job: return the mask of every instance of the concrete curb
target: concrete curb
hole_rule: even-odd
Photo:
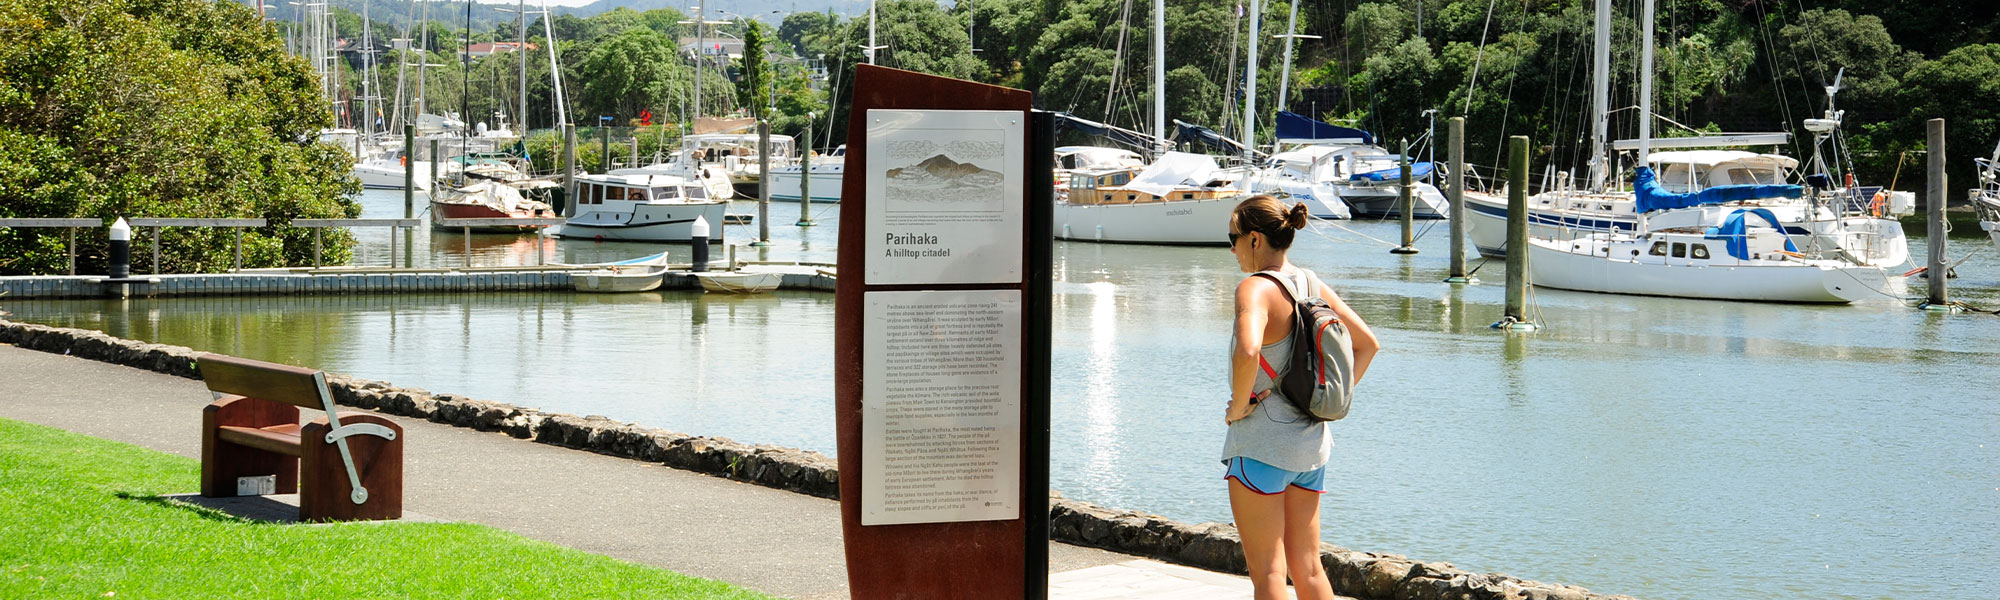
[[[776,446],[743,444],[726,438],[694,436],[604,418],[554,413],[329,373],[328,379],[336,403],[609,455],[655,463],[809,495],[838,499],[837,462],[820,453]],[[1503,574],[1466,573],[1448,563],[1414,561],[1400,555],[1359,552],[1321,543],[1321,560],[1337,593],[1366,600],[1634,600],[1628,596],[1605,596],[1578,587],[1524,580]],[[1222,523],[1185,524],[1156,515],[1101,507],[1051,494],[1050,536],[1058,541],[1163,560],[1220,572],[1245,574],[1246,566],[1236,528]],[[127,340],[95,331],[18,323],[0,319],[0,343],[197,379],[196,357],[203,353],[186,347]]]

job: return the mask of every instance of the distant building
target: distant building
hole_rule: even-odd
[[[479,58],[501,53],[512,52],[522,49],[522,44],[517,42],[488,42],[468,45],[465,55],[471,58]],[[536,44],[528,43],[525,48],[532,51],[538,49]]]
[[[682,54],[692,56],[698,53],[712,61],[720,58],[735,59],[740,58],[743,52],[744,43],[739,39],[733,39],[713,37],[701,41],[693,37],[682,37],[679,46]]]

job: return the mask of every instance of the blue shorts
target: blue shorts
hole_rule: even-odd
[[[1253,459],[1242,457],[1233,457],[1227,462],[1228,466],[1224,479],[1235,479],[1251,491],[1264,495],[1278,494],[1286,490],[1287,486],[1293,486],[1316,493],[1325,493],[1324,466],[1305,472],[1286,471]]]

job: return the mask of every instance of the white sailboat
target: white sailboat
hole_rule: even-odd
[[[1573,239],[1529,238],[1530,281],[1537,286],[1592,292],[1712,299],[1811,303],[1849,303],[1869,298],[1888,284],[1882,268],[1856,265],[1845,261],[1809,258],[1802,254],[1779,227],[1776,217],[1764,209],[1737,209],[1719,228],[1679,227],[1650,230],[1643,234],[1589,233]],[[1755,216],[1764,222],[1754,226],[1745,218]]]
[[[838,203],[841,198],[841,188],[844,176],[844,162],[845,145],[840,145],[829,154],[816,156],[781,167],[774,167],[771,173],[771,199],[775,201],[800,202],[802,191],[802,180],[810,173],[811,181],[812,203]]]
[[[1597,0],[1597,14],[1590,171],[1585,185],[1572,187],[1566,176],[1554,178],[1528,200],[1530,236],[1546,237],[1570,235],[1574,232],[1642,232],[1641,222],[1657,227],[1714,226],[1733,209],[1751,207],[1770,210],[1809,257],[1842,259],[1866,265],[1890,267],[1909,261],[1908,242],[1895,216],[1911,213],[1913,195],[1853,185],[1852,177],[1835,177],[1822,154],[1843,114],[1831,105],[1839,84],[1828,87],[1829,107],[1823,118],[1806,120],[1805,126],[1816,134],[1813,174],[1801,176],[1795,158],[1730,150],[1695,150],[1650,154],[1652,148],[1684,149],[1778,145],[1791,141],[1787,133],[1718,134],[1686,138],[1651,139],[1650,109],[1640,111],[1641,139],[1605,143],[1608,124],[1610,0]],[[1616,190],[1611,180],[1611,151],[1639,150],[1638,165],[1651,167],[1667,190],[1692,192],[1716,186],[1792,182],[1811,182],[1812,192],[1795,198],[1759,198],[1718,207],[1689,206],[1668,208],[1638,206],[1631,190]],[[1488,194],[1468,190],[1465,195],[1468,236],[1481,255],[1504,257],[1508,211],[1506,193]],[[1650,89],[1650,70],[1642,68],[1642,85]],[[1650,106],[1650,93],[1641,92],[1642,102]]]
[[[1185,245],[1226,245],[1228,216],[1244,193],[1215,176],[1221,171],[1211,156],[1170,151],[1141,171],[1130,167],[1080,171],[1070,175],[1066,193],[1053,207],[1053,228],[1056,239],[1098,242]]]
[[[1973,203],[1980,216],[1980,226],[1992,239],[1996,247],[2000,249],[2000,144],[1997,144],[1993,156],[1988,159],[1974,159],[1980,170],[1981,187],[1973,196]]]

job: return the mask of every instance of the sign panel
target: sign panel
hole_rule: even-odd
[[[1022,291],[1000,290],[865,292],[862,406],[862,525],[875,525],[1020,519]]]
[[[868,261],[864,280],[868,285],[903,284],[1018,284],[1023,281],[1022,254],[1025,125],[1021,111],[876,109],[867,112],[866,220]]]

